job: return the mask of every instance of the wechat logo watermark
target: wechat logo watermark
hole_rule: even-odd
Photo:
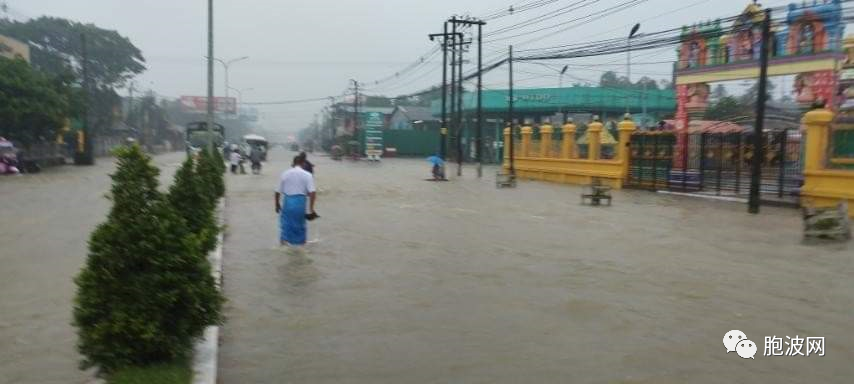
[[[735,351],[740,357],[746,359],[754,359],[757,349],[756,343],[748,339],[744,332],[737,330],[732,330],[724,334],[723,343],[727,350],[727,353]]]
[[[763,356],[808,356],[812,355],[825,356],[825,337],[807,337],[803,338],[796,335],[794,338],[786,336],[786,342],[780,337],[775,336],[771,337],[766,336],[764,339],[764,351]],[[745,333],[738,330],[732,330],[724,334],[723,343],[726,348],[727,352],[735,352],[741,357],[745,359],[754,359],[758,349],[757,344],[748,338]]]

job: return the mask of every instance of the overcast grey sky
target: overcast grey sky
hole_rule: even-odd
[[[428,52],[435,45],[426,38],[428,33],[440,32],[443,21],[453,14],[486,15],[514,4],[518,7],[534,0],[394,0],[216,0],[216,56],[223,59],[250,56],[249,60],[234,65],[231,71],[231,86],[241,89],[253,88],[243,93],[245,101],[275,101],[340,95],[353,77],[371,88],[373,82],[394,73]],[[6,0],[16,18],[47,15],[94,23],[101,27],[118,30],[140,48],[148,61],[148,71],[137,78],[137,86],[170,97],[205,94],[206,0]],[[641,32],[663,30],[699,21],[738,14],[750,2],[743,0],[643,0],[641,4],[619,13],[605,14],[595,22],[543,38],[565,27],[547,29],[530,35],[508,39],[515,31],[496,36],[485,48],[485,61],[505,54],[507,45],[511,43],[525,49],[625,36],[634,22],[642,22]],[[267,129],[297,130],[305,126],[324,104],[324,102],[262,108]],[[441,56],[436,56],[426,65],[400,80],[374,87],[373,93],[394,95],[417,91],[441,81]],[[589,69],[573,68],[565,79],[566,84],[587,80],[595,83],[604,69],[625,72],[625,55],[551,63],[559,67],[565,64],[597,64]],[[627,0],[588,0],[589,6],[517,31],[524,32],[548,27],[615,6]],[[488,32],[572,5],[578,0],[555,0],[550,5],[491,21],[484,31]],[[519,65],[519,87],[557,86],[557,73],[542,77],[551,71],[543,66]],[[633,80],[645,75],[660,79],[670,77],[670,66],[665,64],[649,65],[639,64],[633,67]],[[671,48],[635,53],[637,63],[671,60],[676,56]],[[485,79],[486,88],[506,88],[506,70],[497,70]],[[222,67],[217,66],[216,94],[224,95]],[[764,6],[784,5],[789,1],[765,1]]]

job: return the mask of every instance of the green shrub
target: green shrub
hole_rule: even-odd
[[[117,150],[118,166],[112,177],[111,197],[113,205],[106,221],[97,227],[89,240],[89,254],[84,268],[75,279],[78,289],[74,305],[73,322],[78,332],[78,349],[83,356],[82,368],[96,367],[106,374],[126,366],[144,366],[173,361],[186,357],[195,339],[201,336],[205,327],[221,322],[220,312],[223,300],[211,275],[210,265],[202,251],[198,238],[190,232],[186,224],[157,189],[157,176],[159,172],[137,145]]]
[[[225,195],[225,189],[224,172],[221,172],[222,163],[216,160],[216,155],[206,150],[200,151],[196,171],[203,183],[207,192],[214,202]]]
[[[218,150],[213,151],[214,155],[215,164],[217,164],[220,170],[223,175],[228,171],[228,168],[225,163],[222,152]]]
[[[203,253],[206,254],[216,248],[219,229],[216,223],[216,202],[211,200],[212,196],[205,189],[203,181],[196,171],[195,163],[192,158],[188,158],[176,172],[173,183],[170,187],[167,199],[175,211],[184,219],[190,232],[197,235],[201,243]]]
[[[107,384],[187,384],[191,383],[192,377],[192,371],[190,368],[190,363],[182,360],[177,362],[160,364],[143,367],[130,367],[122,369],[111,374],[107,380]]]

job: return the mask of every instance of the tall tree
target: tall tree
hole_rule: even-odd
[[[620,79],[616,73],[612,71],[609,71],[602,74],[600,78],[600,87],[621,87],[622,85]]]
[[[25,145],[29,145],[43,139],[53,139],[57,133],[65,124],[66,118],[71,108],[70,100],[71,90],[65,78],[51,78],[33,69],[24,60],[11,60],[0,57],[0,136],[19,141]]]
[[[88,71],[90,78],[90,127],[95,133],[108,128],[115,122],[114,109],[119,105],[120,99],[114,89],[123,86],[129,79],[145,70],[145,60],[140,50],[125,37],[113,30],[102,29],[92,24],[85,24],[60,18],[42,17],[22,22],[0,18],[0,34],[7,35],[27,43],[31,49],[31,58],[33,67],[52,76],[76,80],[78,85],[82,85],[83,46],[81,36],[86,34]],[[70,102],[79,107],[74,109],[74,117],[81,118],[82,109],[82,92],[74,92],[76,99]]]
[[[722,121],[730,121],[753,116],[753,112],[750,106],[741,103],[737,98],[730,96],[724,96],[707,108],[704,118],[707,120]]]
[[[125,37],[113,30],[102,29],[92,24],[84,24],[65,19],[46,16],[22,22],[11,20],[0,20],[0,33],[28,43],[31,48],[32,63],[37,69],[56,75],[60,75],[70,72],[75,74],[78,79],[82,78],[83,47],[81,41],[81,35],[86,34],[88,55],[89,71],[93,86],[97,88],[114,88],[123,86],[126,81],[145,70],[145,60],[140,50]]]
[[[635,83],[634,88],[640,89],[644,89],[644,86],[646,86],[646,90],[659,90],[657,81],[647,76],[643,76]]]

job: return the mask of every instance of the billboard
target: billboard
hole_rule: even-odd
[[[181,96],[180,101],[185,112],[198,113],[207,113],[207,97],[203,96]],[[216,97],[214,99],[214,111],[216,112],[233,114],[237,112],[237,102],[236,98]]]

